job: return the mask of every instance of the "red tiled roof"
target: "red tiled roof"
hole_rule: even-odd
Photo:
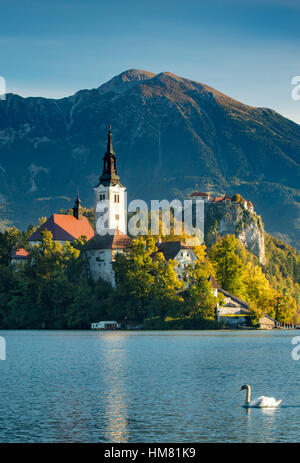
[[[85,250],[90,250],[113,249],[123,249],[127,246],[131,244],[132,240],[129,236],[117,229],[115,229],[113,234],[109,234],[101,235],[97,234],[91,239],[87,242],[85,246]]]
[[[231,198],[227,195],[222,196],[224,197],[215,197],[212,202],[218,202],[227,201],[231,201]]]
[[[53,214],[39,229],[30,236],[29,241],[41,241],[41,231],[47,230],[51,232],[54,240],[61,241],[72,241],[81,237],[81,236],[85,236],[87,240],[91,239],[94,235],[94,231],[92,227],[85,216],[81,220],[77,220],[74,216],[70,215],[58,214]]]
[[[25,259],[27,258],[29,254],[24,248],[20,248],[20,249],[13,250],[11,253],[11,258],[14,259]]]
[[[192,197],[199,196],[206,197],[210,197],[210,195],[206,193],[204,193],[195,191],[189,196]]]

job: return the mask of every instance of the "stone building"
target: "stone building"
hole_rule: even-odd
[[[259,319],[258,329],[266,330],[267,329],[273,329],[277,326],[279,326],[279,324],[276,320],[265,314],[264,315],[264,316]]]
[[[214,294],[217,297],[220,292],[223,297],[224,301],[221,306],[219,303],[216,308],[216,317],[217,321],[229,327],[234,327],[247,326],[249,323],[249,317],[250,313],[249,304],[232,294],[225,290],[221,288],[214,278],[210,276],[209,280],[212,286]]]
[[[221,288],[214,278],[210,275],[209,280],[212,286],[215,297],[220,293],[223,295],[224,301],[221,306],[219,303],[216,308],[216,320],[227,328],[237,328],[251,326],[250,317],[251,313],[249,304],[225,290]],[[256,328],[264,330],[269,329],[273,329],[280,324],[277,321],[266,314],[264,314],[259,320]]]

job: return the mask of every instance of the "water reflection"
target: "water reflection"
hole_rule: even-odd
[[[261,408],[261,411],[263,415],[269,416],[273,416],[277,409],[278,411],[278,408],[277,408]]]
[[[260,410],[263,415],[267,415],[271,416],[273,415],[275,411],[279,409],[277,406],[277,408],[259,407],[255,407],[251,408],[243,407],[246,413],[246,415],[251,415],[252,410]]]
[[[300,380],[300,366],[290,358],[290,341],[286,335],[269,334],[263,338],[255,333],[226,333],[226,335],[204,332],[198,334],[163,332],[118,333],[64,332],[7,332],[5,336],[11,351],[7,361],[0,364],[0,442],[276,442],[299,442],[299,421],[300,391],[297,385]],[[291,402],[276,409],[241,409],[242,399],[239,393],[239,386],[245,383],[245,378],[250,378],[258,396],[266,391],[271,395]],[[294,378],[285,382],[284,378]]]
[[[104,334],[101,338],[103,350],[102,363],[99,367],[103,370],[104,374],[103,381],[105,388],[104,432],[105,440],[109,442],[128,442],[129,438],[128,425],[128,411],[126,387],[126,378],[124,375],[124,371],[127,365],[126,352],[125,348],[126,340],[126,336]]]

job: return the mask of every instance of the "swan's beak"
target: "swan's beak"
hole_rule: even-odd
[[[243,389],[243,387],[241,387],[240,391],[244,390]]]

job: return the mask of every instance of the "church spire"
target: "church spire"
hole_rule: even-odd
[[[108,139],[107,146],[106,154],[115,154],[113,150],[112,137],[111,129],[111,125],[109,125]]]
[[[120,184],[120,179],[117,173],[116,162],[116,156],[113,150],[113,148],[111,126],[109,125],[108,137],[107,148],[106,152],[103,158],[103,170],[102,174],[100,178],[100,183],[106,186],[111,185]]]
[[[77,191],[77,196],[75,200],[75,203],[73,209],[73,216],[78,220],[82,220],[83,214],[82,215],[82,210],[81,201],[79,197],[79,191]]]

